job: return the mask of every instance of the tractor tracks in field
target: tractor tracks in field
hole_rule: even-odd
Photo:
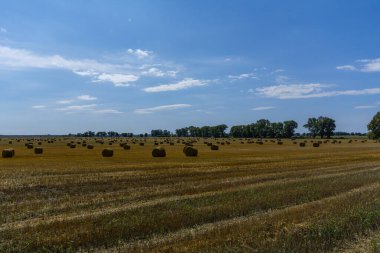
[[[120,252],[149,252],[149,249],[163,245],[186,240],[191,240],[217,230],[240,225],[245,223],[263,218],[268,218],[287,212],[295,212],[309,207],[313,207],[323,205],[329,202],[347,198],[359,193],[380,190],[380,183],[374,183],[367,186],[359,187],[337,195],[323,198],[318,200],[287,207],[254,213],[250,215],[237,217],[199,225],[194,227],[181,229],[177,231],[165,234],[158,235],[154,235],[146,239],[130,241],[131,242],[123,242],[116,246],[109,248],[103,248],[84,250],[86,249],[79,250],[79,252],[98,252],[96,253],[105,252],[109,253]],[[346,251],[350,253],[355,251]]]
[[[224,190],[210,191],[188,195],[178,195],[166,197],[145,201],[138,201],[111,208],[102,208],[95,210],[85,210],[77,213],[65,214],[61,214],[44,217],[33,218],[26,220],[6,223],[0,226],[0,232],[4,232],[8,230],[20,229],[59,222],[63,222],[77,220],[106,215],[141,208],[178,201],[196,199],[198,198],[215,196],[233,192],[237,192],[246,190],[250,190],[261,187],[287,183],[293,183],[306,181],[314,179],[320,179],[337,177],[342,176],[359,174],[369,172],[375,172],[380,170],[380,167],[369,168],[349,172],[345,171],[336,173],[320,175],[315,176],[315,175],[309,177],[295,178],[287,179],[289,178],[275,180],[245,185]],[[358,166],[359,169],[362,166]]]

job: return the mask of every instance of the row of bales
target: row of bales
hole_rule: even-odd
[[[172,146],[179,144],[184,145],[183,152],[186,156],[198,156],[198,150],[194,148],[194,144],[199,144],[203,139],[203,144],[207,145],[213,151],[219,150],[219,146],[230,145],[231,143],[264,145],[264,143],[277,143],[277,145],[283,145],[284,141],[280,139],[269,139],[237,138],[225,138],[221,139],[211,138],[132,138],[77,138],[73,140],[72,138],[63,137],[61,138],[37,138],[6,139],[9,145],[16,143],[24,142],[24,144],[27,149],[34,149],[35,154],[40,155],[44,153],[43,145],[48,144],[52,144],[58,142],[67,142],[66,144],[69,148],[74,149],[79,145],[88,149],[94,149],[94,144],[88,143],[86,142],[90,140],[98,144],[103,145],[105,144],[111,146],[117,144],[125,150],[130,150],[132,145],[144,146],[152,143],[154,147],[152,151],[152,157],[166,157],[166,149],[161,146],[166,144]],[[294,144],[299,144],[300,147],[306,147],[310,141],[312,147],[319,147],[322,143],[341,144],[341,140],[334,139],[328,140],[313,140],[291,139]],[[7,158],[12,157],[16,154],[12,147],[11,149],[4,149],[2,153],[2,157]],[[107,157],[113,157],[113,149],[107,148],[102,150],[102,156]],[[359,140],[348,140],[348,143],[359,142]],[[360,140],[361,143],[365,143],[369,140]],[[35,143],[39,144],[36,146],[33,144]]]

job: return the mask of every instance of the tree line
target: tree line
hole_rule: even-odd
[[[231,127],[229,133],[226,133],[228,126],[224,124],[213,126],[204,126],[200,127],[192,126],[176,129],[174,134],[168,130],[157,129],[153,129],[149,135],[148,133],[136,135],[132,133],[120,133],[113,131],[102,131],[98,132],[88,131],[83,133],[79,133],[75,135],[69,133],[69,136],[88,137],[132,137],[136,136],[145,137],[203,137],[207,138],[211,137],[216,138],[224,137],[247,138],[290,138],[296,136],[295,131],[298,127],[298,123],[293,120],[289,120],[282,122],[271,122],[267,119],[261,119],[253,123],[245,125],[236,125]],[[324,116],[321,116],[317,118],[309,118],[304,127],[310,131],[308,135],[314,138],[318,136],[322,138],[326,137],[329,138],[333,135],[336,127],[335,120]]]

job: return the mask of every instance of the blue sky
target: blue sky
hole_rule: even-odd
[[[2,1],[0,11],[0,134],[60,134],[107,130],[142,133],[159,128],[171,130],[190,125],[212,125],[225,123],[229,126],[252,123],[264,117],[272,121],[296,120],[301,127],[309,117],[324,115],[336,119],[337,130],[365,132],[367,124],[380,107],[380,1],[336,1],[330,0],[308,1],[255,1],[179,0],[123,1],[75,0],[59,1],[50,0],[20,1]]]

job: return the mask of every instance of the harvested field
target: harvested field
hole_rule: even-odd
[[[316,148],[309,143],[303,148],[289,140],[282,140],[282,145],[269,141],[257,146],[256,140],[236,139],[221,140],[201,139],[191,144],[198,150],[198,157],[186,156],[178,139],[106,139],[102,141],[62,138],[49,143],[42,139],[43,154],[37,155],[23,144],[27,141],[2,139],[0,145],[1,149],[14,148],[15,157],[0,159],[0,252],[227,252],[335,252],[346,251],[375,236],[380,228],[380,143],[343,140],[339,143],[325,142]],[[158,158],[152,157],[152,150],[156,141],[166,150],[166,157]],[[73,150],[66,144],[72,142],[93,143],[93,150],[79,144]],[[113,157],[103,158],[100,152],[106,148],[113,148]],[[231,142],[213,151],[206,143]],[[120,143],[127,143],[132,148],[126,151]],[[185,143],[195,140],[181,139]]]

